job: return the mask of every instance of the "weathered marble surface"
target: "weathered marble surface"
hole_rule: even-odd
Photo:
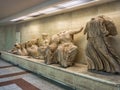
[[[49,45],[51,40],[50,39],[49,35],[46,33],[42,33],[41,38],[41,40],[38,40],[38,44],[39,42],[38,46],[38,50],[40,54],[40,57],[39,55],[40,59],[45,59],[45,51],[48,46]]]
[[[60,64],[62,67],[66,67],[73,66],[75,62],[75,58],[78,52],[76,51],[78,51],[78,47],[75,45],[74,44],[74,38],[75,34],[77,34],[81,32],[83,28],[82,26],[80,29],[81,30],[70,30],[59,33],[60,43],[58,46],[57,51],[57,59]]]
[[[88,69],[93,70],[103,71],[113,73],[120,73],[120,59],[119,54],[115,52],[114,48],[110,47],[113,45],[108,42],[107,38],[109,37],[113,38],[112,37],[117,35],[117,30],[115,25],[113,21],[109,17],[101,15],[91,19],[86,25],[86,27],[84,31],[84,34],[87,34],[87,42],[88,40],[87,44],[86,51],[88,66]]]
[[[50,39],[49,39],[47,34],[45,33],[44,32],[40,38],[30,40],[23,43],[15,43],[14,48],[8,51],[9,52],[17,55],[24,56],[28,56],[34,58],[40,59],[44,59],[44,56],[45,50],[48,46],[50,42]]]
[[[81,27],[80,30],[69,30],[60,32],[56,34],[51,37],[51,42],[49,46],[48,44],[48,47],[45,52],[45,63],[48,64],[53,64],[58,63],[63,67],[67,67],[72,66],[75,62],[75,58],[77,54],[77,46],[75,46],[73,40],[74,42],[74,35],[80,33],[82,31],[83,27]]]
[[[32,40],[27,41],[23,43],[17,43],[15,44],[13,49],[10,52],[10,53],[19,55],[23,56],[27,56],[38,59],[44,59],[46,64],[52,64],[59,63],[61,66],[67,68],[65,67],[73,66],[75,62],[75,58],[77,54],[77,52],[78,50],[76,45],[74,45],[74,35],[80,33],[83,29],[83,27],[82,27],[78,30],[69,30],[60,32],[56,34],[49,38],[47,33],[43,33],[41,37],[43,38],[39,38]]]

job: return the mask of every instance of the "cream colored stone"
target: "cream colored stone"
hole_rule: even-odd
[[[87,72],[88,73],[84,74],[85,72],[82,71],[83,73],[80,72],[76,73],[73,67],[73,71],[72,72],[72,67],[71,67],[68,69],[66,69],[62,68],[57,65],[46,65],[41,61],[43,60],[39,61],[35,59],[29,59],[31,58],[27,59],[26,57],[14,55],[6,52],[2,52],[2,53],[1,57],[6,60],[11,62],[15,64],[18,64],[19,66],[31,71],[38,74],[39,76],[39,74],[44,76],[45,77],[49,78],[60,83],[64,83],[64,84],[69,86],[77,90],[119,90],[120,88],[119,78],[120,76],[112,75],[108,77],[108,76],[93,74],[93,73],[91,74]],[[112,80],[112,77],[114,77],[114,80]],[[24,62],[26,64],[21,64]],[[71,71],[70,69],[71,68]],[[97,77],[99,78],[96,78]]]
[[[47,73],[48,77],[54,80],[58,79],[56,77],[56,70],[55,70],[52,68],[47,68]]]

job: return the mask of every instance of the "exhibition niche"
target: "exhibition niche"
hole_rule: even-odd
[[[92,20],[88,21],[86,25],[84,30],[84,34],[87,34],[87,43],[86,50],[87,62],[88,70],[95,70],[99,72],[100,71],[118,74],[119,72],[120,74],[120,58],[111,46],[112,45],[108,43],[107,38],[113,36],[117,35],[117,32],[116,27],[111,18],[110,18],[106,16],[102,15],[91,19]],[[80,33],[83,29],[83,27],[81,27],[80,30],[73,30],[63,31],[53,35],[54,36],[48,37],[50,36],[46,33],[42,33],[42,38],[37,38],[39,39],[27,41],[23,43],[17,43],[15,44],[13,49],[9,51],[10,53],[19,55],[24,56],[32,57],[33,58],[40,59],[44,60],[45,63],[49,65],[50,64],[59,64],[63,67],[65,68],[68,67],[73,66],[75,62],[75,58],[78,52],[78,49],[76,45],[75,46],[73,42],[74,38],[74,34]]]

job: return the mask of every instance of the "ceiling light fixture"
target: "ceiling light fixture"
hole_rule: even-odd
[[[36,16],[42,13],[39,11],[32,13],[27,16]]]
[[[51,8],[44,9],[30,14],[27,16],[34,16],[42,14],[46,14],[55,12],[60,10],[60,9],[55,7],[51,7]]]
[[[85,0],[81,3],[77,4],[70,7],[67,8],[72,8],[84,5],[98,1],[99,0]]]
[[[50,7],[52,8],[49,8],[42,10],[29,14],[25,16],[20,17],[15,19],[9,20],[11,21],[15,22],[13,21],[26,20],[31,19],[33,17],[38,15],[38,16],[42,14],[46,14],[55,12],[61,10],[58,8]]]
[[[59,8],[51,7],[52,8],[48,8],[40,11],[42,13],[46,14],[55,12],[61,10]]]
[[[80,2],[82,2],[77,0],[73,0],[62,4],[60,4],[56,6],[63,7],[68,7],[78,4]]]
[[[94,1],[96,0],[74,0],[61,4],[56,5],[59,7],[71,8],[82,5],[83,4],[87,4],[89,2]]]
[[[23,16],[15,19],[9,20],[12,21],[18,21],[26,18],[28,16]]]
[[[93,2],[100,1],[98,0],[72,0],[61,4],[59,4],[53,7],[48,8],[41,10],[38,11],[27,15],[25,16],[20,17],[15,19],[9,20],[12,21],[16,21],[23,20],[27,20],[33,18],[35,16],[43,15],[52,13],[66,9],[72,8],[83,5]]]
[[[32,17],[27,17],[22,20],[28,20],[34,18]]]
[[[50,13],[52,13],[60,10],[57,8],[52,7],[50,8],[49,8],[35,12],[28,15],[28,16],[32,17],[41,15],[45,14],[43,15]]]

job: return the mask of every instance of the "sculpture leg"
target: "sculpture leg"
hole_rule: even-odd
[[[69,45],[71,46],[67,47],[67,50],[64,52],[66,53],[65,57],[65,61],[62,62],[64,62],[63,67],[68,67],[73,65],[74,63],[75,57],[77,53],[77,47],[73,45]]]
[[[47,64],[51,64],[52,62],[53,53],[51,51],[49,47],[45,50],[45,63]]]
[[[77,53],[77,47],[72,44],[68,44],[66,47],[66,45],[62,45],[58,47],[58,58],[59,62],[62,67],[68,67],[73,65],[74,64],[74,60]]]

